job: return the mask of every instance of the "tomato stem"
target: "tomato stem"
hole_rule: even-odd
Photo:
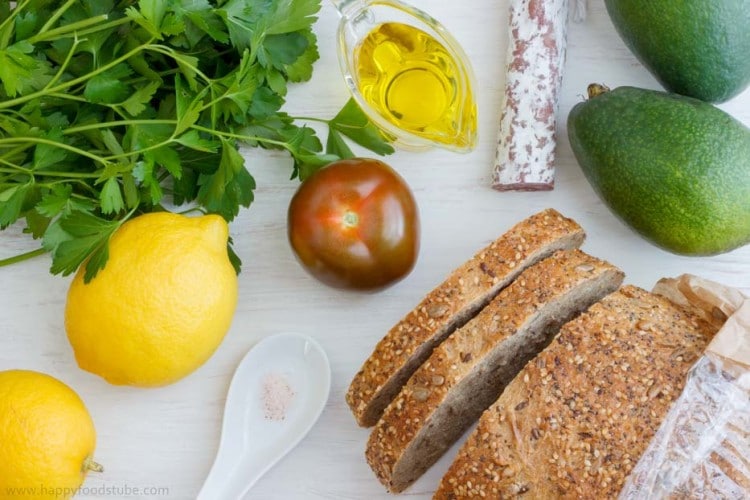
[[[344,226],[348,228],[353,228],[357,226],[359,222],[359,216],[354,211],[348,211],[344,213],[342,221]]]

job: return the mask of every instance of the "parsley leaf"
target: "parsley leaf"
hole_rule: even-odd
[[[148,105],[151,101],[162,83],[161,81],[152,81],[137,89],[128,96],[126,100],[122,101],[120,104],[130,115],[135,117],[139,115],[148,108]]]
[[[319,58],[317,43],[315,36],[311,29],[307,29],[300,32],[308,41],[306,51],[292,63],[285,65],[284,70],[290,82],[300,82],[307,81],[312,77],[313,65]]]
[[[174,6],[176,12],[183,17],[185,24],[185,28],[188,38],[192,40],[199,40],[201,37],[199,33],[193,31],[198,31],[204,33],[216,41],[222,43],[227,43],[229,38],[221,19],[214,11],[213,6],[206,0],[183,0]],[[198,44],[194,42],[193,46]]]
[[[93,103],[116,103],[124,101],[130,94],[130,89],[122,80],[132,75],[132,70],[125,64],[118,64],[114,68],[92,77],[88,82],[84,91],[83,96],[89,101]]]
[[[352,158],[356,156],[348,146],[340,133],[334,127],[329,127],[329,133],[326,145],[326,151],[331,154],[334,154],[343,159]]]
[[[110,214],[120,212],[124,207],[124,201],[119,184],[115,177],[111,177],[105,181],[100,192],[101,211],[105,214]]]
[[[218,149],[219,145],[217,141],[204,138],[195,130],[191,130],[174,139],[174,141],[182,145],[195,150],[211,153],[215,153]]]
[[[127,15],[157,39],[161,39],[166,35],[174,35],[184,31],[184,25],[181,21],[180,17],[169,11],[169,3],[162,0],[139,0],[139,8],[130,7],[126,11]]]
[[[361,110],[352,97],[344,107],[329,123],[329,128],[346,136],[358,144],[376,153],[383,155],[393,154],[394,148],[389,144],[390,138],[384,134],[373,124],[369,120],[362,110]]]
[[[234,144],[228,140],[222,138],[222,151],[220,164],[214,173],[202,175],[198,182],[200,186],[196,199],[211,212],[219,214],[228,220],[232,220],[239,212],[239,206],[249,206],[253,199],[253,191],[256,186],[253,178],[246,169],[244,165],[244,159],[237,150]]]
[[[53,185],[51,189],[43,196],[41,201],[35,207],[36,211],[40,214],[50,218],[55,217],[65,209],[70,199],[73,190],[71,185],[59,185]]]
[[[90,212],[95,208],[94,204],[90,201],[73,196],[73,187],[69,184],[54,184],[42,197],[40,201],[35,206],[35,211],[42,215],[51,219],[56,217],[61,214],[68,214],[75,210],[79,211]]]
[[[27,194],[30,188],[30,184],[18,184],[0,192],[0,228],[4,228],[15,222],[21,214],[21,210]]]
[[[235,251],[233,247],[234,243],[230,236],[227,247],[228,255],[230,261],[236,273],[239,274],[241,270],[242,262],[240,258]]]
[[[202,99],[207,93],[209,89],[205,88],[196,94],[191,93],[189,89],[184,86],[181,79],[178,74],[175,78],[176,111],[178,121],[173,133],[176,135],[181,134],[197,122],[203,107]]]
[[[97,217],[90,213],[82,211],[73,211],[61,217],[49,226],[43,238],[43,247],[53,255],[53,262],[51,268],[53,274],[60,273],[64,276],[73,273],[88,258],[84,278],[84,282],[89,282],[104,266],[108,257],[108,243],[110,238],[123,222],[118,220],[110,221]]]
[[[262,47],[262,50],[258,52],[258,60],[263,67],[274,67],[277,69],[282,69],[287,65],[294,63],[307,49],[309,41],[302,33],[295,32],[276,35],[271,35],[266,38]]]
[[[252,11],[251,20],[264,35],[270,35],[288,33],[308,28],[318,19],[315,15],[320,9],[320,3],[312,0],[257,0]]]
[[[192,202],[201,211],[220,214],[229,221],[253,202],[256,184],[238,147],[244,146],[287,151],[290,157],[291,177],[303,180],[320,167],[336,159],[353,155],[348,141],[384,155],[393,151],[387,140],[351,100],[334,119],[328,121],[329,132],[325,148],[315,130],[284,110],[288,84],[310,80],[319,52],[313,27],[322,0],[85,0],[57,2],[46,0],[0,1],[0,229],[24,220],[27,234],[42,238],[43,248],[52,254],[51,273],[70,274],[85,261],[87,281],[107,262],[109,237],[130,216]],[[239,259],[229,245],[232,263],[239,268]],[[0,266],[37,253],[0,261]]]
[[[51,219],[38,213],[36,210],[33,209],[26,211],[25,216],[26,227],[24,232],[32,234],[32,238],[37,239],[43,237],[44,234],[49,226]]]
[[[278,35],[303,30],[312,26],[316,19],[315,15],[320,9],[320,2],[316,0],[229,0],[218,12],[225,20],[233,45],[242,49],[247,48],[253,50],[262,45],[267,35]]]
[[[48,143],[40,143],[35,146],[32,167],[35,171],[43,170],[65,160],[70,155],[67,150]],[[63,143],[64,141],[62,130],[58,128],[53,128],[47,133],[45,138],[55,143]]]
[[[20,41],[4,49],[0,49],[0,80],[7,95],[13,97],[21,93],[42,88],[49,79],[49,67],[43,60],[37,59],[29,55],[34,51],[34,46],[27,41]]]

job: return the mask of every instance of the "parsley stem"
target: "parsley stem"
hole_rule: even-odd
[[[86,74],[79,77],[60,84],[50,89],[45,89],[13,99],[0,102],[0,109],[8,108],[31,101],[40,97],[61,91],[87,81],[96,76],[106,71],[127,60],[145,49],[148,45],[144,44],[135,47],[123,55],[113,60]]]
[[[44,88],[47,89],[56,83],[61,78],[68,66],[80,42],[78,38],[74,38],[74,39],[70,49],[65,59],[58,70],[54,77],[47,83]]]
[[[0,145],[5,143],[10,144],[22,143],[27,142],[39,144],[43,144],[61,148],[86,157],[103,164],[106,166],[109,163],[101,157],[81,149],[64,143],[36,137],[10,137],[8,138],[0,139]],[[70,175],[68,172],[64,175]]]
[[[217,136],[234,139],[242,141],[255,141],[264,143],[277,145],[289,150],[289,143],[287,142],[270,139],[265,137],[244,135],[220,131],[193,124],[191,128]]]
[[[6,24],[14,20],[18,13],[23,11],[25,7],[29,4],[31,0],[24,0],[13,9],[10,10],[10,15],[0,23],[0,33],[6,26]],[[0,48],[4,49],[9,41],[9,38],[13,31],[14,30],[7,30],[7,35],[4,40],[0,40]]]
[[[27,116],[20,112],[15,110],[7,110],[8,113],[15,116],[10,116],[6,113],[5,117],[7,120],[11,120],[23,126],[28,126]]]
[[[86,103],[90,102],[88,100],[82,97],[77,96],[70,94],[64,93],[54,92],[49,94],[50,97],[55,97],[59,99],[63,99]]]
[[[31,171],[28,169],[7,161],[1,158],[0,159],[0,163],[10,167],[9,169],[2,169],[0,166],[0,172],[5,173],[18,173],[31,174]]]
[[[43,41],[47,41],[62,38],[62,36],[73,32],[73,36],[77,36],[77,34],[85,34],[83,30],[108,19],[108,15],[104,14],[102,15],[96,16],[73,23],[68,24],[46,31],[42,31],[27,39],[28,42],[34,44]],[[98,31],[103,28],[100,27],[93,31]]]
[[[141,149],[115,154],[100,159],[106,162],[111,162],[112,160],[116,160],[142,154],[142,153],[158,149],[169,144],[173,142],[175,136],[173,136],[168,139],[159,143],[151,145]]]
[[[300,120],[317,122],[329,124],[330,120],[313,117],[299,116],[295,116],[293,117],[289,117],[295,120]]]
[[[71,36],[84,36],[91,33],[95,33],[99,31],[102,31],[122,25],[126,24],[130,22],[130,18],[126,17],[118,19],[104,23],[99,25],[73,32]]]
[[[67,128],[63,132],[64,135],[74,134],[83,131],[123,126],[138,125],[156,125],[160,124],[169,125],[173,125],[177,123],[177,120],[165,119],[136,119],[132,120],[123,120],[107,122],[94,123]]]
[[[59,180],[57,180],[46,182],[37,182],[37,185],[45,187],[49,187],[54,185],[63,184],[74,183],[79,186],[83,188],[87,191],[93,195],[93,197],[86,196],[74,193],[71,194],[71,197],[76,197],[85,200],[98,200],[99,192],[95,190],[87,183],[84,180],[76,178],[71,178],[68,176],[64,176],[66,177]]]
[[[208,213],[207,210],[202,207],[198,206],[196,206],[184,210],[182,211],[178,211],[177,213],[182,215],[186,215],[192,213],[198,212],[202,214],[202,215],[206,215]]]
[[[46,171],[38,172],[18,166],[12,166],[12,168],[4,168],[0,167],[0,173],[14,173],[16,174],[21,173],[41,177],[56,177],[65,178],[88,179],[95,179],[101,176],[97,173],[69,172],[64,172]],[[2,161],[2,163],[13,165],[6,162]]]
[[[29,145],[25,144],[21,144],[4,152],[2,156],[6,158],[11,158],[18,153],[22,152],[23,151],[29,147]]]
[[[47,251],[43,248],[40,248],[11,257],[3,259],[0,259],[0,267],[7,266],[16,263],[31,259],[31,258],[45,254]]]
[[[169,47],[157,44],[151,44],[150,43],[144,47],[147,49],[165,55],[175,60],[180,66],[184,66],[188,68],[196,74],[200,76],[204,81],[210,85],[212,80],[197,67],[182,57],[186,54],[181,54]]]
[[[40,34],[47,32],[53,24],[59,20],[59,18],[78,0],[68,0],[65,4],[59,7],[55,12],[47,21],[37,33]]]

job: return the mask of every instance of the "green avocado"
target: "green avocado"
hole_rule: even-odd
[[[591,186],[615,215],[651,242],[671,252],[686,255],[711,255],[726,252],[750,242],[750,129],[723,111],[703,101],[675,94],[623,86],[612,90],[593,84],[589,86],[589,99],[574,106],[568,117],[568,133],[573,152]]]
[[[608,13],[615,27],[627,46],[668,91],[697,98],[709,102],[723,102],[742,92],[750,82],[750,0],[605,0]]]

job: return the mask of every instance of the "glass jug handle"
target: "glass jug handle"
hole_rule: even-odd
[[[366,0],[330,0],[339,13],[342,18],[349,18],[353,12],[360,12],[365,6],[369,2]]]

